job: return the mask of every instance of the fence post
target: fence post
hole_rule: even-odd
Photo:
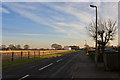
[[[30,57],[30,52],[28,50],[28,60]]]
[[[40,49],[39,51],[39,59],[40,57]]]
[[[55,49],[55,53],[56,55],[56,51]]]
[[[14,52],[12,52],[12,62],[14,59]]]
[[[103,56],[104,61],[103,59],[104,62],[104,70],[108,69],[107,68],[107,54],[104,53]]]
[[[51,53],[52,55],[52,51],[51,49]]]
[[[23,54],[22,50],[21,53],[21,59],[22,61]]]
[[[43,51],[43,57],[44,55],[44,49]]]
[[[34,52],[34,59],[35,57],[35,50]]]

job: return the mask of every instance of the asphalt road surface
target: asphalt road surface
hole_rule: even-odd
[[[9,79],[13,80],[12,79],[20,80],[29,79],[39,79],[41,80],[46,79],[50,80],[48,79],[59,78],[67,78],[65,79],[70,78],[68,79],[77,78],[120,78],[118,73],[114,72],[106,72],[101,70],[95,69],[95,65],[94,64],[90,59],[88,56],[84,55],[84,51],[80,51],[78,52],[74,52],[67,54],[54,58],[47,59],[37,62],[25,65],[21,67],[19,67],[5,71],[3,71],[2,75],[2,79],[4,80]]]

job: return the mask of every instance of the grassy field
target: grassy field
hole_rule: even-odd
[[[73,51],[68,51],[70,52],[66,52],[54,54],[46,55],[38,57],[27,59],[20,60],[16,60],[12,62],[13,61],[3,62],[2,65],[2,69],[4,70],[12,68],[19,66],[20,66],[31,63],[35,62],[46,59],[55,57],[63,55],[68,53],[75,52]]]

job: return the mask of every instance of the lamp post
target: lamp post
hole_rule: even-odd
[[[97,6],[91,5],[90,6],[90,7],[95,8],[96,8],[96,43],[95,48],[96,46],[96,51],[95,54],[96,52],[95,57],[95,63],[97,67],[97,59],[98,55],[97,50]]]

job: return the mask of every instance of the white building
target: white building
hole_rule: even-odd
[[[71,50],[71,47],[68,46],[64,46],[64,50]]]

